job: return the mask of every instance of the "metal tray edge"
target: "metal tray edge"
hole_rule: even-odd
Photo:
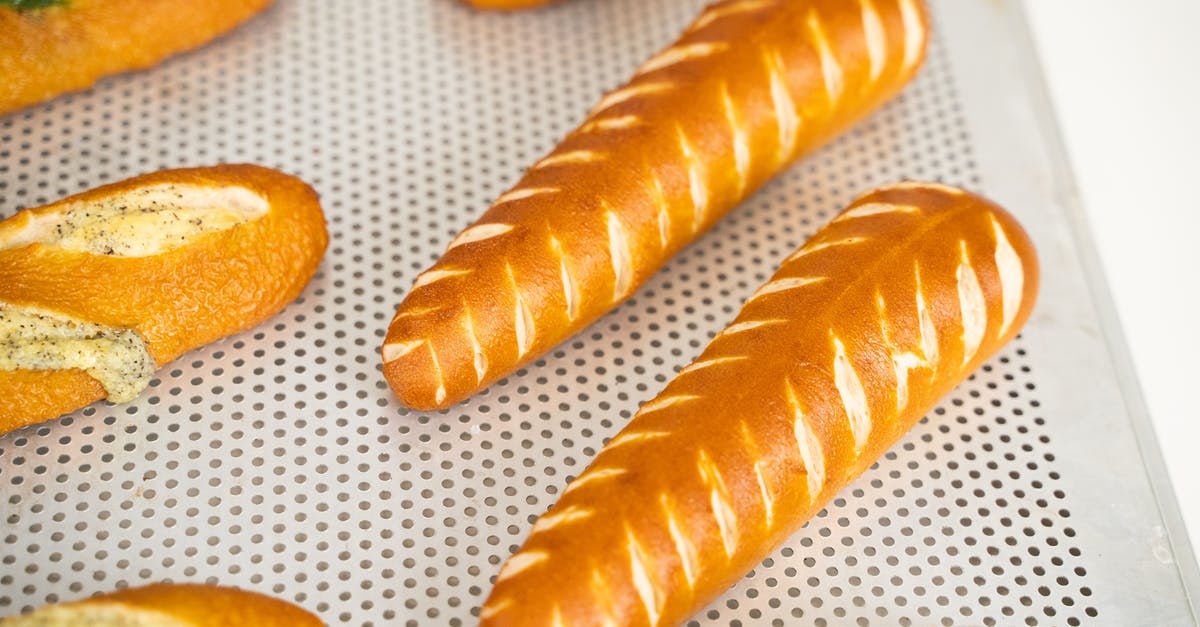
[[[1023,71],[1031,88],[1032,106],[1040,124],[1057,183],[1054,187],[1056,199],[1063,209],[1084,273],[1084,279],[1096,312],[1106,347],[1110,353],[1121,394],[1154,495],[1154,500],[1161,515],[1194,623],[1200,626],[1200,607],[1196,598],[1200,593],[1200,566],[1182,516],[1128,346],[1090,229],[1061,130],[1061,126],[1047,87],[1047,82],[1038,53],[1024,1],[1012,4],[1011,18],[1015,23]]]

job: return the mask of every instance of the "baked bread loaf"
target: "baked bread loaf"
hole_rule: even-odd
[[[298,296],[316,270],[329,240],[316,193],[299,179],[254,165],[228,165],[151,173],[79,194],[49,205],[23,211],[0,222],[0,433],[59,416],[105,397],[116,403],[131,400],[146,387],[155,370],[186,352],[217,339],[249,328],[276,314]]]
[[[0,0],[0,95],[0,114],[72,91],[87,88],[104,76],[153,66],[171,55],[197,47],[230,30],[267,7],[272,0],[192,0],[182,3],[175,0]]]
[[[465,0],[468,4],[477,9],[486,10],[510,11],[534,8],[548,4],[556,0]]]
[[[708,7],[678,41],[643,64],[628,84],[604,96],[585,122],[454,240],[433,267],[418,276],[390,325],[382,348],[383,374],[400,402],[422,410],[445,408],[538,357],[627,298],[665,262],[781,169],[857,121],[897,92],[913,77],[924,57],[928,20],[920,0],[726,0]]]
[[[1031,313],[1038,285],[1038,264],[1030,241],[1014,219],[993,203],[963,191],[930,184],[908,183],[872,192],[858,200],[783,262],[781,269],[746,301],[739,315],[602,449],[590,467],[566,487],[556,505],[536,522],[523,547],[504,564],[481,611],[482,625],[670,625],[686,619],[735,583],[822,508],[841,488],[864,471],[946,394],[1017,333]]]
[[[317,617],[295,605],[262,594],[225,587],[196,584],[153,584],[143,587],[123,590],[80,601],[46,606],[28,614],[0,620],[1,627],[314,627],[324,625]]]

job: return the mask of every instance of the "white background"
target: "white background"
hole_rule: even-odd
[[[1200,102],[1200,0],[1025,0],[1025,7],[1091,231],[1168,469],[1193,543],[1200,543],[1200,384]]]

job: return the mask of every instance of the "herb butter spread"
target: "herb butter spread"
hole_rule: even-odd
[[[46,8],[56,6],[65,6],[68,4],[67,0],[0,0],[0,7],[9,7],[16,10],[23,11]]]
[[[144,340],[133,331],[79,321],[60,314],[0,302],[0,370],[52,370],[81,369],[102,384],[110,401],[119,403],[133,400],[146,388],[156,368]]]
[[[185,623],[157,611],[130,607],[115,603],[93,604],[87,607],[53,606],[44,607],[28,615],[10,618],[2,623],[7,627],[185,627]]]
[[[24,229],[0,238],[0,249],[13,248],[38,243],[90,254],[129,257],[153,256],[183,246],[202,234],[231,228],[264,215],[270,209],[267,201],[258,194],[242,187],[224,187],[214,188],[186,185],[163,184],[123,192],[116,196],[95,201],[65,205],[55,211],[33,216]]]

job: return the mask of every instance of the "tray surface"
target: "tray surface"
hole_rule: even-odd
[[[330,2],[286,0],[228,37],[152,70],[105,80],[94,89],[0,118],[0,204],[4,215],[143,171],[224,162],[257,162],[302,176],[321,192],[333,240],[321,270],[300,300],[259,328],[190,353],[162,370],[142,399],[123,405],[96,404],[70,416],[0,437],[0,615],[154,580],[206,581],[258,590],[298,602],[333,624],[472,624],[501,562],[519,545],[535,520],[612,435],[720,330],[781,259],[860,192],[902,178],[942,180],[985,192],[1013,209],[1037,241],[1047,276],[1038,311],[1025,333],[950,396],[875,466],[733,589],[694,618],[697,624],[958,625],[1195,624],[1184,583],[1190,563],[1178,564],[1124,401],[1090,298],[1028,78],[1021,70],[1020,19],[1005,2],[933,1],[937,34],[921,77],[897,99],[852,131],[782,174],[669,264],[628,302],[536,363],[453,409],[426,415],[399,407],[383,383],[377,353],[387,323],[408,286],[456,233],[580,120],[601,93],[622,83],[641,60],[672,40],[703,4],[697,0],[571,0],[545,10],[510,15],[478,14],[450,0]]]

